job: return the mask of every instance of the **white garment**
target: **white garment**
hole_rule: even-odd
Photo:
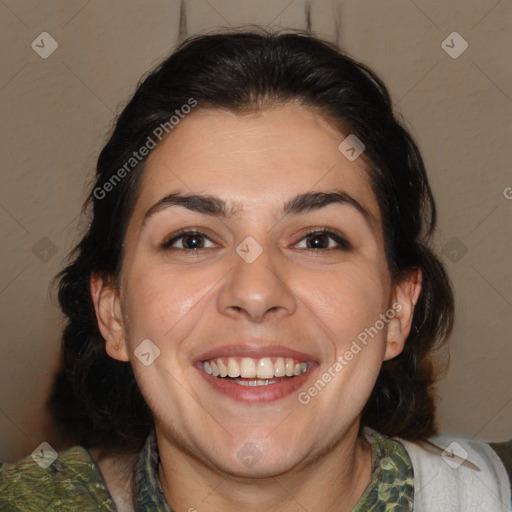
[[[481,441],[444,435],[430,437],[430,442],[437,446],[421,442],[411,442],[397,437],[393,438],[404,446],[412,462],[414,474],[414,512],[511,512],[511,486],[507,472],[501,460],[489,445]]]

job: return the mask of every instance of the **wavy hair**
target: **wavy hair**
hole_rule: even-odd
[[[71,442],[112,451],[137,451],[154,424],[152,414],[139,390],[130,364],[112,359],[106,354],[104,341],[98,327],[89,286],[91,275],[100,275],[116,284],[123,259],[123,244],[127,226],[136,201],[147,156],[143,158],[110,187],[116,174],[147,141],[149,136],[193,97],[197,103],[196,109],[215,108],[244,113],[294,100],[315,109],[346,134],[355,134],[365,145],[364,158],[383,221],[386,258],[393,281],[398,282],[412,269],[421,269],[423,276],[422,291],[414,312],[411,332],[401,354],[383,364],[372,393],[363,411],[361,423],[389,436],[400,436],[410,440],[426,438],[435,433],[435,367],[432,363],[432,352],[445,342],[452,328],[454,305],[452,287],[442,264],[429,247],[436,224],[436,208],[418,147],[394,112],[389,93],[380,79],[364,65],[347,56],[335,45],[302,32],[271,33],[261,28],[191,37],[179,45],[175,51],[140,82],[133,96],[119,115],[111,135],[98,157],[95,183],[83,208],[90,216],[90,226],[71,254],[69,265],[59,274],[58,301],[67,321],[63,334],[60,367],[55,377],[48,404],[62,434]]]

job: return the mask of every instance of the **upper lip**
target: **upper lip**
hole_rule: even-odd
[[[225,345],[211,349],[199,355],[194,362],[200,362],[219,357],[233,356],[238,357],[248,357],[256,359],[260,359],[266,357],[277,357],[292,358],[306,362],[309,361],[316,361],[313,355],[298,351],[285,346],[277,345],[271,345],[266,342],[255,340],[250,340],[242,344],[235,344]]]

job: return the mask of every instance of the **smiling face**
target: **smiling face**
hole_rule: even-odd
[[[373,387],[383,361],[400,353],[410,325],[411,306],[420,290],[392,285],[385,257],[381,216],[362,157],[350,162],[337,148],[345,136],[310,108],[290,103],[253,114],[239,114],[218,110],[199,110],[188,116],[149,157],[135,209],[128,225],[119,292],[97,278],[90,283],[99,323],[110,357],[130,362],[142,392],[155,417],[160,448],[194,456],[208,466],[241,476],[279,474],[318,458],[346,436],[356,434],[360,415]],[[362,332],[373,327],[377,331],[351,359],[344,357]],[[307,403],[298,399],[325,374],[332,376]],[[378,330],[373,326],[398,300],[401,309]],[[343,369],[334,363],[343,356]]]

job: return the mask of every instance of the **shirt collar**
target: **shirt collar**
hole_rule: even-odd
[[[158,468],[160,459],[157,444],[155,431],[154,428],[148,436],[144,445],[138,457],[134,470],[135,512],[148,512],[152,511],[173,512],[166,500],[161,486]]]
[[[398,442],[367,427],[363,427],[363,434],[370,444],[372,451],[372,477],[371,481],[352,512],[388,511],[399,510],[403,512],[412,511],[413,499],[413,470],[411,461],[404,447]],[[160,511],[165,512],[173,512],[166,500],[160,482],[158,467],[160,459],[154,428],[149,435],[139,455],[134,469],[135,511],[140,512]]]

